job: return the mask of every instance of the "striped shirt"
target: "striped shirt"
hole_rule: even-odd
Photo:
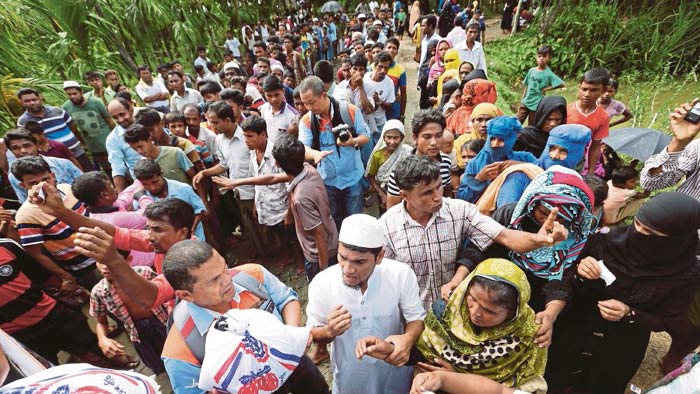
[[[56,218],[43,212],[39,206],[27,201],[21,206],[16,215],[16,221],[21,245],[24,247],[36,245],[42,245],[49,253],[51,258],[60,266],[68,271],[76,271],[95,265],[95,260],[77,253],[74,249],[74,241],[76,237],[76,232],[70,226]],[[87,211],[83,203],[76,199],[71,192],[71,186],[67,184],[61,184],[56,187],[64,194],[63,202],[66,207],[83,215],[87,215]]]
[[[449,156],[441,152],[440,155],[440,160],[437,164],[439,165],[440,169],[440,174],[442,181],[443,187],[447,187],[451,186],[451,168],[452,164],[451,160]],[[394,170],[390,176],[389,181],[387,185],[387,192],[389,195],[398,196],[400,195],[400,190],[395,180],[395,172]],[[412,153],[415,154],[416,150],[414,149]]]
[[[421,299],[426,310],[432,307],[433,302],[440,299],[440,288],[454,277],[459,248],[467,238],[481,250],[486,249],[502,231],[504,227],[493,219],[480,213],[475,205],[461,200],[443,198],[443,204],[440,210],[432,216],[425,226],[415,221],[406,210],[404,203],[398,204],[389,209],[379,220],[384,230],[384,244],[385,258],[407,263],[414,271],[418,280]]]
[[[0,329],[10,334],[35,325],[43,320],[55,307],[56,301],[45,293],[38,284],[32,281],[24,272],[30,268],[39,265],[19,245],[12,240],[5,238],[0,238]]]
[[[675,186],[683,177],[687,178],[678,186],[677,191],[688,195],[700,201],[700,173],[698,170],[700,167],[700,140],[694,140],[687,145],[683,151],[668,153],[668,147],[648,159],[640,175],[640,186],[646,190],[657,190]],[[655,175],[651,175],[649,171],[654,168],[661,167],[661,172]]]
[[[46,105],[44,108],[44,117],[36,117],[25,111],[20,117],[17,122],[17,126],[23,126],[26,122],[31,121],[39,123],[42,127],[45,135],[48,139],[60,142],[67,146],[73,153],[77,157],[85,153],[82,146],[70,128],[70,125],[73,121],[70,115],[63,109]]]

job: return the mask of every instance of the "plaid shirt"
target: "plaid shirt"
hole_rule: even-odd
[[[489,217],[481,214],[475,205],[461,200],[443,198],[443,204],[440,210],[431,217],[425,227],[418,223],[406,211],[404,204],[398,204],[390,209],[379,219],[384,229],[385,240],[384,241],[385,257],[409,264],[417,276],[421,299],[426,310],[432,307],[433,302],[440,299],[440,288],[454,277],[459,249],[463,242],[468,239],[481,250],[490,246],[504,227]]]
[[[134,323],[124,303],[110,283],[106,279],[102,279],[99,283],[94,286],[91,293],[90,306],[89,314],[93,316],[106,316],[109,312],[120,322],[123,324],[129,336],[131,342],[140,342],[139,335]],[[169,315],[167,308],[164,304],[150,310],[165,326],[167,322]],[[138,266],[133,268],[137,273],[148,280],[152,279],[157,275],[148,267]]]

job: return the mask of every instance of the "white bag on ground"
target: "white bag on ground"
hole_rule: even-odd
[[[18,380],[0,388],[0,394],[7,393],[17,394],[32,393],[72,393],[109,394],[155,394],[160,393],[159,385],[151,378],[135,372],[114,370],[96,367],[89,364],[65,364],[41,371],[22,379]]]
[[[199,389],[210,390],[214,389],[230,393],[249,394],[261,394],[272,393],[281,387],[297,366],[307,347],[310,335],[310,328],[287,326],[270,313],[255,309],[243,310],[232,309],[212,324],[207,333],[205,355],[200,372]]]

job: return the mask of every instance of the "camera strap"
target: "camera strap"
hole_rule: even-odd
[[[333,115],[331,121],[331,128],[343,124],[350,126],[350,132],[353,137],[358,137],[354,125],[354,121],[349,110],[349,103],[346,101],[339,102],[332,97],[329,96],[330,102],[333,109]],[[320,150],[320,122],[318,118],[314,113],[310,112],[310,122],[312,134],[312,141],[311,148],[315,150]],[[338,146],[336,146],[339,156],[340,154],[340,150]]]

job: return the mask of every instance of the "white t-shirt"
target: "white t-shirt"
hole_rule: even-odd
[[[331,359],[333,374],[333,394],[362,394],[371,393],[394,394],[405,394],[410,390],[412,371],[412,367],[397,368],[383,361],[368,357],[358,360],[354,351],[357,341],[361,338],[371,335],[381,338],[404,334],[405,323],[425,319],[426,313],[419,298],[417,278],[408,265],[389,259],[383,259],[375,268],[368,281],[368,287],[364,294],[359,289],[346,286],[343,282],[341,267],[337,264],[317,274],[309,285],[307,312],[307,326],[316,327],[325,325],[329,314],[336,305],[342,305],[352,316],[351,326],[343,335],[336,337],[332,343]]]
[[[349,84],[349,80],[346,79],[340,82],[333,91],[332,95],[338,102],[346,101],[356,106],[361,109],[362,108],[359,88],[353,89]],[[373,116],[369,116],[365,115],[365,120],[370,132],[372,133],[377,132],[377,125]],[[364,91],[373,107],[374,108],[372,97],[374,90],[368,90],[369,85],[364,84]]]
[[[385,76],[382,81],[376,82],[371,77],[372,73],[366,73],[363,79],[363,82],[370,101],[374,102],[373,96],[375,92],[377,92],[381,101],[389,103],[393,103],[395,100],[395,94],[393,81],[389,78]],[[374,111],[371,115],[374,119],[377,126],[383,125],[387,121],[385,109],[381,105],[377,105]]]
[[[239,48],[240,47],[240,43],[238,39],[234,37],[235,38],[225,40],[225,46],[232,52],[234,57],[239,57],[241,56]]]

